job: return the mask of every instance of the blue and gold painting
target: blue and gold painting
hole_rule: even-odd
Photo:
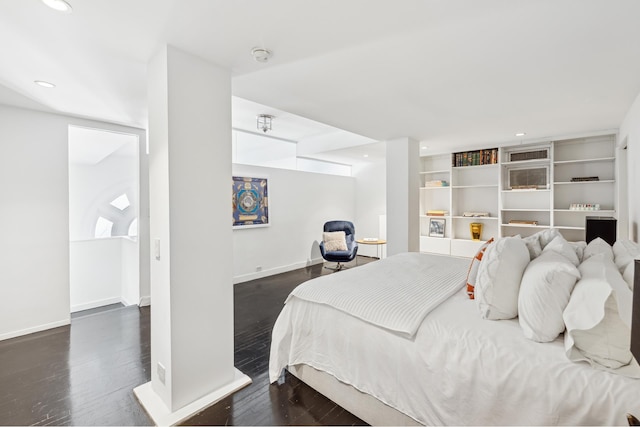
[[[233,224],[234,228],[265,226],[269,226],[268,189],[268,183],[266,178],[260,178],[240,177],[234,176],[232,191],[233,200],[232,204],[233,208]]]

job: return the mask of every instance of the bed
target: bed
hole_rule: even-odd
[[[353,269],[305,282],[292,292],[274,326],[269,371],[271,383],[279,380],[284,368],[368,423],[374,425],[626,425],[626,413],[640,414],[640,381],[592,368],[588,363],[573,363],[566,358],[562,336],[550,343],[537,343],[525,338],[517,319],[496,321],[483,320],[474,302],[468,298],[464,286],[470,260],[444,256],[411,253],[397,255]],[[413,312],[416,306],[424,305],[424,295],[419,295],[425,283],[403,283],[409,278],[429,276],[438,271],[437,283],[447,282],[434,297],[440,301],[423,314]],[[389,313],[376,314],[386,299],[393,307],[407,302],[409,323],[385,323]],[[364,295],[363,291],[371,281],[388,283],[387,289],[373,291],[373,308],[354,307],[353,295]],[[413,332],[411,322],[418,323]]]

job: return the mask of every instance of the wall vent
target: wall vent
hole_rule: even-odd
[[[549,149],[545,149],[541,149],[528,151],[514,152],[509,153],[509,161],[525,161],[530,160],[549,159]]]

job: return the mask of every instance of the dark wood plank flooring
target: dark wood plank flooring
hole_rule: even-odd
[[[115,305],[73,314],[71,326],[62,327],[0,342],[0,425],[153,425],[133,394],[132,389],[150,380],[150,308],[124,307]],[[272,386],[268,380],[268,362],[272,327],[289,292],[301,282],[332,272],[317,265],[285,273],[235,285],[235,366],[254,380],[251,385],[190,418],[184,425],[361,425],[365,423],[289,374]],[[358,257],[360,265],[369,262],[372,258]]]

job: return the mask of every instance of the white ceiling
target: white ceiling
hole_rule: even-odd
[[[55,111],[140,127],[146,127],[146,64],[161,44],[168,43],[232,70],[234,96],[275,109],[282,116],[273,123],[294,132],[305,118],[379,141],[405,136],[418,139],[433,150],[459,146],[492,145],[516,140],[515,133],[523,130],[531,139],[596,130],[617,128],[640,89],[640,24],[640,1],[634,0],[251,0],[70,0],[74,13],[62,14],[45,7],[40,0],[1,0],[0,5],[0,44],[2,55],[0,102]],[[269,63],[255,63],[249,53],[253,46],[264,46],[275,52]],[[255,127],[255,115],[234,111],[234,127]],[[317,124],[304,132],[304,138],[320,138],[334,131]],[[35,79],[55,82],[56,89],[45,89],[32,84]],[[243,113],[250,124],[237,124]]]

